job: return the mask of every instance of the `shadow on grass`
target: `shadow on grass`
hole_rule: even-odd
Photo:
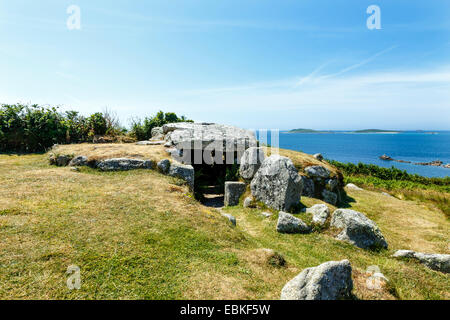
[[[344,191],[343,191],[341,196],[341,200],[339,202],[339,207],[342,208],[349,208],[353,207],[351,205],[352,203],[356,203],[356,200],[352,197],[351,197]]]

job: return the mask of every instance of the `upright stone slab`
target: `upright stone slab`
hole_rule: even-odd
[[[179,163],[173,162],[170,166],[168,174],[170,176],[176,177],[186,181],[188,184],[191,190],[194,190],[194,168],[190,165],[184,165]]]
[[[103,171],[124,171],[138,169],[152,169],[154,165],[154,162],[150,160],[133,159],[123,158],[114,158],[110,159],[104,160],[97,164],[98,168]]]
[[[353,288],[352,273],[352,269],[349,260],[343,260],[341,261],[330,261],[315,267],[305,269],[301,273],[286,284],[281,293],[281,300],[336,300],[347,299],[351,297]]]
[[[299,203],[302,190],[302,181],[295,166],[289,158],[277,155],[273,155],[265,159],[263,163],[253,179],[251,183],[251,190],[252,194],[257,200],[261,201],[273,209],[284,211],[288,211],[294,206]]]
[[[330,204],[335,205],[337,204],[338,198],[337,194],[326,189],[325,188],[322,192],[322,196],[324,201]]]
[[[240,161],[240,167],[239,172],[241,177],[247,181],[251,181],[254,176],[260,167],[263,162],[265,158],[264,152],[263,148],[259,147],[251,147],[245,151]]]
[[[235,206],[239,204],[239,200],[241,196],[245,191],[246,187],[245,183],[241,182],[225,182],[225,188],[224,205],[227,206]]]

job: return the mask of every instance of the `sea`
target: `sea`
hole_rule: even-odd
[[[440,160],[446,164],[450,164],[450,131],[437,131],[432,133],[416,132],[384,133],[353,133],[345,132],[323,133],[298,133],[280,132],[279,139],[280,148],[304,152],[310,154],[321,153],[325,158],[347,163],[356,163],[374,164],[383,167],[395,167],[413,174],[429,177],[448,177],[450,173],[450,168],[417,165],[413,163]],[[401,163],[382,160],[378,157],[385,154],[397,160],[411,161],[412,163]],[[271,138],[269,134],[268,141],[270,145]]]

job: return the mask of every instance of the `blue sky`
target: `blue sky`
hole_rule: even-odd
[[[116,112],[126,126],[132,115],[140,117],[153,114],[160,109],[179,113],[198,121],[226,123],[252,129],[267,128],[361,129],[365,128],[450,130],[450,1],[354,0],[277,1],[271,0],[234,1],[188,0],[135,1],[72,0],[0,1],[0,103],[31,103],[60,105],[63,110],[74,109],[86,114],[109,108]],[[366,25],[368,6],[374,4],[381,8],[381,30],[369,30]],[[78,5],[81,11],[81,30],[68,30],[66,23],[69,16],[66,11],[70,5]]]

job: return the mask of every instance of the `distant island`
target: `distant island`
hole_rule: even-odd
[[[295,129],[288,131],[291,133],[324,133],[321,131],[319,131],[311,129],[307,129],[299,128],[300,129]]]
[[[390,130],[374,129],[366,129],[362,130],[352,131],[355,133],[399,133],[404,131],[393,130]]]

